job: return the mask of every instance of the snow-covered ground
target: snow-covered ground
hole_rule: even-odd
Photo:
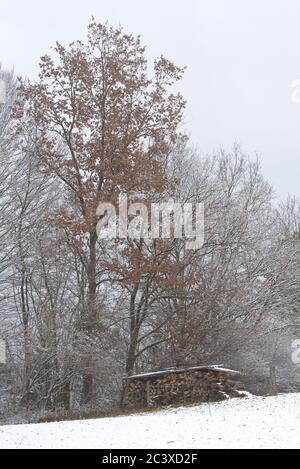
[[[114,418],[74,422],[0,427],[0,448],[57,448],[140,449],[171,449],[234,448],[295,448],[300,449],[300,393],[267,398],[257,398],[237,399],[215,404],[206,404],[195,407],[166,410],[155,413]]]

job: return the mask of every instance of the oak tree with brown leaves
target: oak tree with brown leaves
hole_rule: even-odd
[[[59,178],[63,183],[70,198],[70,207],[65,204],[53,213],[53,224],[67,233],[68,241],[80,257],[87,277],[88,289],[86,306],[82,320],[82,327],[91,338],[100,314],[96,302],[98,284],[97,267],[97,208],[100,202],[116,202],[120,192],[144,194],[153,191],[163,191],[168,182],[165,170],[167,159],[178,136],[178,128],[185,106],[182,96],[171,92],[170,87],[182,77],[183,70],[162,56],[155,61],[153,70],[149,70],[144,48],[139,39],[124,33],[122,29],[99,24],[93,20],[88,27],[87,42],[77,41],[66,47],[57,43],[54,49],[56,58],[46,55],[41,58],[39,80],[35,83],[20,80],[18,98],[15,114],[21,123],[31,118],[37,127],[39,135],[38,162],[40,170]],[[85,403],[91,399],[94,377],[89,369],[89,356],[83,380],[83,394]]]

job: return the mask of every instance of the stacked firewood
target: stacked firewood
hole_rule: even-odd
[[[128,407],[158,407],[170,405],[219,401],[234,397],[242,397],[244,388],[242,384],[235,379],[235,375],[225,372],[212,371],[202,372],[193,372],[189,371],[178,374],[171,374],[164,376],[152,378],[135,379],[127,382],[127,386],[125,402]]]

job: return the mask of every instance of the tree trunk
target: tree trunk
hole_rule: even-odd
[[[270,376],[269,381],[270,391],[269,391],[271,396],[272,394],[273,396],[277,394],[277,382],[276,373],[276,369],[275,365],[271,364],[270,365]]]
[[[84,323],[84,329],[89,339],[89,343],[93,343],[93,339],[97,328],[97,319],[96,296],[97,287],[96,278],[96,253],[97,239],[98,239],[96,231],[90,234],[89,253],[88,280],[88,295],[87,308],[85,312]],[[93,364],[94,352],[89,346],[84,363],[83,377],[82,396],[82,404],[89,404],[93,398],[93,393],[94,375]]]
[[[21,300],[22,322],[23,327],[24,347],[24,371],[23,386],[24,390],[23,392],[22,403],[27,406],[29,404],[30,396],[30,383],[31,365],[30,348],[29,325],[29,313],[27,297],[27,280],[26,273],[25,260],[22,258],[21,260],[23,265],[21,275],[21,288],[20,286]]]

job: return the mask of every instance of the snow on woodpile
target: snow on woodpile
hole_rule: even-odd
[[[189,368],[165,370],[146,374],[135,375],[125,379],[126,383],[126,390],[124,403],[126,407],[133,408],[158,407],[175,404],[182,404],[208,402],[220,401],[230,397],[242,397],[244,388],[237,378],[240,373],[218,366],[201,366]]]

